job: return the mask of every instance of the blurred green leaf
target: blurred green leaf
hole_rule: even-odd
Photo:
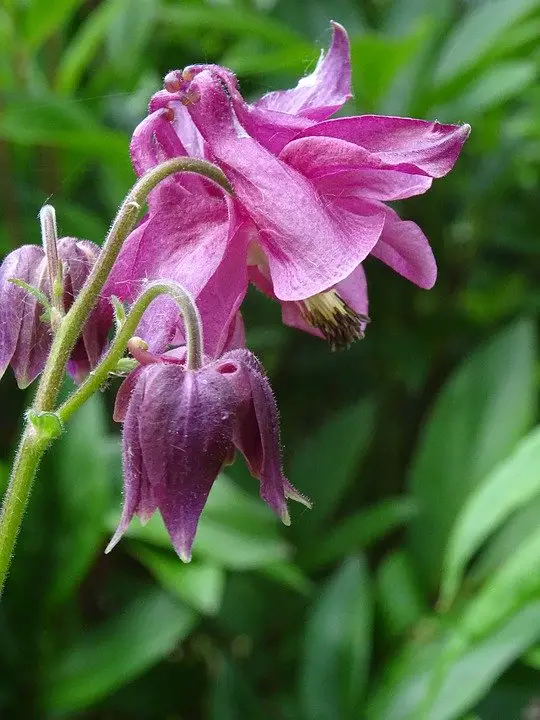
[[[111,61],[117,71],[125,73],[133,72],[133,58],[141,57],[148,41],[153,33],[160,4],[159,0],[122,0],[122,6],[120,12],[114,12],[109,22],[107,30],[107,50]]]
[[[80,4],[80,0],[56,0],[52,3],[45,0],[33,0],[27,4],[25,23],[25,30],[26,40],[29,46],[35,48],[44,42],[48,37],[62,28],[63,24],[65,24],[75,12]]]
[[[364,561],[357,558],[349,558],[328,581],[314,605],[306,624],[303,658],[300,670],[300,699],[303,717],[307,720],[344,720],[358,718],[362,712],[364,694],[368,676],[372,638],[372,594],[368,569]]]
[[[106,434],[105,417],[102,400],[99,396],[93,396],[74,416],[61,439],[56,446],[57,509],[55,518],[56,530],[54,539],[53,568],[48,587],[50,602],[55,603],[61,602],[78,586],[96,555],[103,545],[104,539],[102,520],[110,502],[110,474],[104,444]]]
[[[409,557],[405,551],[400,550],[392,553],[385,558],[378,568],[377,575],[377,595],[381,613],[387,633],[391,637],[402,634],[420,620],[425,608],[421,591],[415,578]]]
[[[454,28],[441,52],[434,74],[434,82],[438,84],[448,81],[471,67],[483,57],[496,42],[504,46],[504,36],[509,27],[539,6],[538,0],[487,0],[481,4],[471,9]]]
[[[18,144],[30,146],[41,145],[65,148],[83,153],[85,162],[91,162],[96,155],[109,163],[113,160],[117,169],[121,170],[126,181],[126,188],[134,176],[130,166],[128,151],[129,141],[122,133],[98,126],[90,114],[85,112],[80,104],[75,103],[55,101],[48,97],[41,100],[28,100],[24,102],[10,102],[0,113],[0,137]]]
[[[506,523],[489,541],[478,555],[474,562],[470,571],[468,580],[476,587],[483,583],[507,561],[528,538],[536,532],[540,515],[540,496],[522,508],[513,513]]]
[[[294,455],[290,475],[296,487],[310,496],[313,502],[313,508],[304,519],[301,530],[303,534],[319,526],[334,512],[357,473],[359,463],[367,449],[372,432],[374,417],[374,406],[372,402],[364,400],[347,408],[328,421],[300,447],[299,451]]]
[[[491,632],[509,616],[519,611],[521,607],[538,596],[540,592],[540,528],[526,539],[496,572],[487,581],[485,585],[461,612],[460,631],[468,638],[482,637]]]
[[[44,703],[49,712],[65,712],[83,709],[127,682],[171,652],[189,633],[195,624],[196,617],[193,612],[158,589],[154,589],[144,594],[140,594],[130,605],[95,629],[87,629],[78,643],[69,647],[53,666],[47,668],[47,681],[44,687]]]
[[[460,581],[468,561],[491,533],[508,518],[513,511],[524,506],[540,493],[540,428],[537,428],[522,441],[514,453],[491,473],[487,477],[476,489],[469,498],[457,519],[450,537],[443,567],[443,574],[441,590],[441,600],[444,605],[448,605],[457,593]]]
[[[413,642],[397,657],[386,671],[380,686],[368,704],[367,720],[419,720],[455,720],[474,705],[497,679],[540,635],[540,602],[533,602],[523,607],[521,611],[493,633],[467,650],[446,669],[442,688],[425,714],[419,712],[438,662],[445,651],[445,644],[439,639],[424,645]]]
[[[98,52],[105,38],[108,29],[115,18],[124,9],[124,0],[104,0],[84,21],[63,52],[56,75],[56,88],[60,94],[72,94],[77,88],[83,75]]]
[[[143,546],[137,545],[135,553],[139,560],[147,567],[164,589],[176,595],[195,610],[204,614],[215,615],[220,609],[225,583],[225,575],[223,569],[209,564],[194,562],[186,565],[175,555],[171,552],[167,553],[153,550]]]
[[[341,558],[345,555],[360,551],[371,544],[376,542],[395,529],[408,522],[417,514],[417,507],[414,501],[408,498],[389,498],[382,501],[373,507],[362,510],[347,517],[334,527],[322,538],[320,542],[305,550],[300,557],[301,564],[311,567],[317,567]]]
[[[525,88],[532,84],[538,74],[538,66],[534,61],[518,60],[516,61],[508,61],[495,67],[491,67],[485,72],[474,78],[473,82],[465,88],[459,87],[453,100],[444,105],[436,107],[434,111],[437,117],[461,119],[471,121],[475,118],[521,94]]]
[[[209,720],[251,720],[255,719],[262,720],[267,716],[252,689],[247,685],[245,672],[240,672],[229,659],[222,659],[214,678],[211,690]]]
[[[356,101],[361,103],[363,111],[367,109],[374,111],[398,72],[418,51],[425,39],[427,27],[423,25],[415,28],[414,32],[408,35],[397,38],[385,36],[381,34],[365,34],[354,37],[351,44],[352,68]]]
[[[195,32],[218,31],[239,35],[248,35],[256,36],[278,47],[303,43],[307,50],[313,52],[313,47],[300,35],[291,30],[288,26],[263,15],[254,13],[244,9],[230,7],[206,6],[200,4],[192,5],[181,6],[165,5],[159,9],[159,19],[165,32],[170,35],[183,35]]]
[[[411,28],[427,18],[432,18],[436,20],[438,24],[444,24],[450,17],[453,11],[453,0],[439,0],[435,3],[431,0],[393,0],[387,12],[385,20],[385,28],[396,33],[401,33],[406,32]]]
[[[531,322],[522,321],[504,330],[485,346],[478,350],[454,373],[441,392],[424,429],[410,471],[409,482],[413,498],[417,500],[421,512],[408,525],[411,552],[423,580],[433,589],[438,581],[444,551],[451,528],[460,509],[480,481],[500,462],[507,457],[530,426],[535,409],[534,374],[535,335]]]

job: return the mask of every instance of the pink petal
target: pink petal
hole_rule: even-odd
[[[339,118],[316,124],[303,132],[302,137],[320,137],[341,139],[359,146],[370,153],[383,164],[389,167],[405,168],[411,166],[411,172],[417,172],[436,178],[446,175],[453,167],[470,132],[470,125],[445,125],[435,122],[406,118],[365,115],[367,116]]]
[[[310,182],[280,161],[249,136],[238,122],[221,85],[207,70],[197,76],[191,85],[201,99],[189,107],[190,113],[233,185],[236,194],[259,230],[259,241],[267,256],[276,296],[284,300],[296,300],[318,293],[343,279],[367,256],[379,237],[384,220],[380,208],[371,209],[365,214],[338,212],[331,205],[327,207]]]
[[[289,90],[272,92],[265,95],[256,103],[256,107],[296,115],[301,115],[316,121],[324,120],[340,109],[351,96],[351,74],[349,41],[345,29],[337,23],[333,22],[333,34],[332,43],[326,55],[322,54],[313,73],[300,79],[296,87]]]
[[[248,283],[246,262],[247,252],[247,224],[241,223],[233,233],[224,257],[214,274],[195,300],[203,321],[204,355],[213,358],[218,357],[227,349],[243,345],[243,326],[238,311],[246,295]],[[175,337],[175,342],[181,344],[185,341],[183,323],[180,319],[180,327]]]
[[[435,284],[437,273],[437,268],[435,259],[427,238],[417,224],[411,221],[403,221],[391,208],[386,208],[386,219],[381,238],[373,250],[372,255],[388,265],[397,272],[420,287],[429,290]]]
[[[316,185],[319,192],[326,197],[333,198],[338,198],[344,194],[384,201],[392,201],[404,199],[425,193],[432,186],[432,178],[427,176],[386,169],[360,168],[352,170],[343,170],[329,173],[316,178]]]
[[[130,234],[114,266],[104,291],[105,296],[116,295],[123,300],[133,301],[147,280],[169,279],[184,285],[194,296],[198,295],[216,271],[223,259],[228,246],[233,240],[239,224],[232,201],[223,194],[212,196],[207,192],[198,196],[192,195],[178,183],[171,183],[164,187],[158,186],[154,192],[150,208],[150,215]],[[152,351],[161,352],[174,336],[178,317],[177,305],[168,298],[157,298],[145,312],[138,332],[150,345]]]

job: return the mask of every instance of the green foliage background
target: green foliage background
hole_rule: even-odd
[[[540,705],[540,445],[536,321],[540,304],[540,1],[524,0],[3,0],[0,12],[0,245],[2,253],[38,239],[37,211],[47,199],[56,206],[61,232],[100,242],[120,200],[134,181],[127,152],[129,136],[166,71],[198,61],[223,63],[238,72],[245,96],[294,84],[328,43],[330,17],[346,25],[352,39],[355,93],[347,114],[378,112],[470,123],[474,130],[455,171],[423,197],[401,204],[400,213],[419,222],[431,239],[441,269],[437,286],[427,294],[368,259],[372,323],[365,341],[334,355],[321,341],[281,326],[278,308],[255,292],[245,309],[249,343],[267,366],[281,407],[286,468],[293,482],[314,500],[314,511],[293,507],[293,527],[283,529],[256,497],[257,488],[238,461],[216,484],[203,518],[192,564],[184,567],[171,551],[161,523],[154,519],[144,529],[135,521],[129,535],[110,557],[101,554],[121,508],[120,437],[110,418],[112,389],[83,408],[41,468],[0,612],[0,718],[282,720],[533,720]],[[4,483],[26,398],[6,374],[0,389],[1,478]]]

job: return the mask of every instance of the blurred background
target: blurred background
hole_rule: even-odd
[[[166,71],[199,61],[221,63],[237,71],[245,97],[295,85],[330,41],[329,18],[344,23],[352,39],[354,95],[345,112],[395,114],[471,124],[474,129],[454,172],[425,196],[400,204],[399,213],[418,222],[431,240],[440,268],[436,288],[423,292],[375,261],[366,261],[372,318],[366,339],[345,352],[331,353],[323,342],[281,325],[279,307],[253,291],[244,309],[249,343],[266,365],[280,405],[285,465],[293,484],[313,499],[314,510],[292,507],[293,527],[284,529],[257,498],[257,487],[239,460],[215,485],[202,520],[191,566],[179,562],[158,519],[143,529],[138,522],[110,557],[102,554],[121,507],[120,434],[109,413],[117,383],[82,409],[41,467],[0,611],[0,717],[179,720],[530,720],[540,718],[540,430],[536,428],[539,381],[536,327],[540,303],[540,0],[3,0],[0,10],[0,244],[2,255],[23,243],[39,242],[37,214],[44,201],[55,204],[61,233],[101,242],[117,207],[134,180],[127,152],[130,133],[146,112],[146,103]],[[9,370],[0,387],[0,474],[4,483],[29,395],[18,391]]]

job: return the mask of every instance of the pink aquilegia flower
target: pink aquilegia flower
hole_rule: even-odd
[[[289,521],[286,498],[295,499],[309,506],[309,501],[297,492],[284,476],[281,467],[277,406],[263,368],[253,354],[244,349],[229,351],[216,360],[206,362],[198,370],[190,370],[172,353],[156,356],[137,345],[138,339],[133,339],[129,348],[141,365],[123,383],[117,397],[114,418],[124,422],[123,453],[125,495],[123,512],[118,528],[107,549],[111,550],[120,539],[135,513],[145,522],[159,509],[178,555],[188,563],[199,519],[211,488],[223,465],[232,462],[236,447],[243,453],[253,476],[261,481],[261,496],[287,525]]]
[[[351,96],[349,44],[345,30],[335,22],[332,45],[312,74],[301,79],[294,89],[269,93],[252,105],[242,98],[233,72],[216,65],[195,65],[167,74],[164,89],[152,98],[149,115],[133,133],[132,157],[137,173],[166,158],[184,154],[205,158],[220,165],[234,188],[235,197],[231,201],[205,180],[187,181],[180,177],[162,186],[152,199],[148,218],[127,243],[123,258],[137,256],[137,263],[127,263],[121,256],[114,281],[130,285],[145,277],[174,277],[188,286],[197,297],[212,277],[214,288],[220,288],[218,307],[220,317],[231,320],[246,291],[247,278],[282,304],[285,323],[325,336],[333,346],[346,345],[362,334],[367,314],[367,291],[362,262],[370,253],[422,288],[430,288],[436,280],[436,265],[427,239],[415,222],[403,221],[385,202],[404,199],[427,192],[434,178],[445,176],[452,168],[469,133],[469,125],[448,125],[407,118],[372,116],[330,118]],[[160,261],[151,258],[150,248],[160,247]]]
[[[34,295],[30,294],[25,288],[12,282],[14,279],[34,288],[50,300],[51,290],[47,259],[43,248],[33,245],[25,245],[8,254],[0,267],[0,378],[10,363],[20,388],[27,387],[41,372],[49,353],[52,337],[50,322],[46,317],[45,309]],[[97,245],[88,241],[66,237],[59,239],[57,247],[58,258],[63,267],[63,307],[67,311],[83,285],[94,264],[100,249]],[[107,320],[98,313],[94,313],[86,325],[83,332],[74,349],[68,365],[68,372],[79,383],[97,363],[106,344],[109,327]]]

